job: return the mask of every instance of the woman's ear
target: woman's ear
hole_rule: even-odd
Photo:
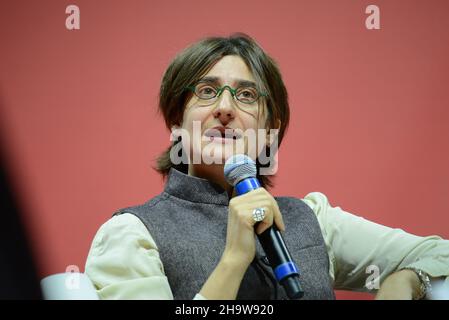
[[[267,126],[266,135],[266,143],[267,147],[269,147],[274,143],[274,139],[277,139],[279,130],[280,130],[281,126],[281,121],[282,120],[278,119],[275,121],[275,125],[274,128],[269,128],[271,127]],[[273,131],[276,130],[278,131]]]

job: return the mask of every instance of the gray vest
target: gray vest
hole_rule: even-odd
[[[164,192],[141,205],[121,209],[114,214],[131,213],[138,217],[145,225],[156,242],[165,271],[175,299],[192,299],[200,290],[218,263],[225,247],[229,198],[227,192],[217,185],[203,179],[187,175],[171,168]],[[294,260],[299,267],[301,283],[305,292],[303,299],[335,299],[329,272],[329,261],[323,237],[315,214],[302,200],[290,197],[276,197],[280,209],[287,229],[283,234],[285,242]],[[278,285],[264,255],[263,250],[257,240],[256,256],[243,278],[238,294],[237,299],[286,299],[287,297],[282,287]]]

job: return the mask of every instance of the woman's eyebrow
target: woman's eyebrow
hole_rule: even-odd
[[[237,87],[243,86],[256,87],[256,83],[252,81],[248,80],[239,79],[235,79],[233,83],[237,85]],[[220,84],[221,83],[221,79],[218,77],[209,76],[205,76],[198,81],[200,82],[204,82],[216,84]]]
[[[240,88],[240,86],[251,87],[256,87],[256,83],[252,81],[246,80],[236,80],[236,82]]]

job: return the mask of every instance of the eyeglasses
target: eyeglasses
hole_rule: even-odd
[[[220,96],[226,88],[229,90],[232,96],[232,97],[245,104],[252,104],[256,102],[261,96],[267,96],[267,94],[259,92],[256,88],[249,86],[241,86],[235,89],[231,88],[230,86],[216,87],[209,83],[205,82],[201,82],[193,86],[189,86],[185,88],[191,91],[199,98],[203,100],[210,100]]]

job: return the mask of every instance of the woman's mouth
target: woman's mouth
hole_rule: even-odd
[[[219,143],[231,143],[236,140],[242,138],[242,134],[238,131],[242,131],[240,130],[236,130],[234,129],[221,126],[219,126],[212,128],[205,131],[203,136],[208,137],[209,141],[211,141]]]

